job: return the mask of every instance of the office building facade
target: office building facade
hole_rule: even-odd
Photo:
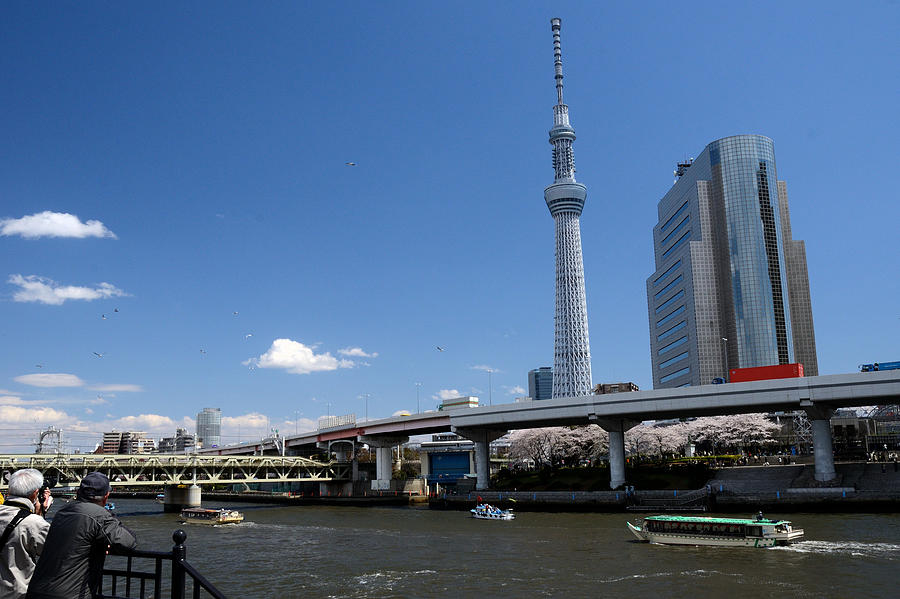
[[[804,242],[792,238],[786,183],[777,180],[773,140],[759,135],[739,135],[710,142],[697,159],[677,165],[675,184],[658,204],[659,221],[653,232],[656,271],[646,280],[654,388],[707,384],[718,378],[727,379],[727,369],[801,362],[807,375],[818,375],[814,334]]]
[[[221,409],[217,408],[205,408],[197,415],[196,434],[196,442],[198,446],[205,448],[215,447],[221,444]]]
[[[529,397],[533,400],[543,400],[552,398],[553,374],[553,369],[550,367],[541,367],[528,372],[528,389]]]

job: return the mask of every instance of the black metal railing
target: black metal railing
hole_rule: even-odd
[[[123,599],[153,597],[153,599],[163,599],[166,590],[170,599],[200,599],[202,590],[213,599],[227,599],[219,590],[186,561],[185,532],[179,529],[174,532],[172,537],[175,544],[170,552],[131,550],[111,550],[109,555],[125,557],[124,565],[120,567],[104,567],[100,587],[94,599]],[[147,568],[152,564],[152,571],[135,569],[135,560],[141,560],[138,565],[145,564]],[[170,562],[170,576],[164,576],[164,562]]]

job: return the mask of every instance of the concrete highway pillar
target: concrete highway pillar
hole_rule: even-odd
[[[830,424],[830,419],[835,411],[828,408],[813,406],[804,408],[810,420],[813,437],[815,468],[815,479],[820,482],[829,481],[837,477],[834,464],[832,434]]]
[[[190,485],[173,485],[164,486],[164,499],[163,504],[164,508],[164,512],[180,512],[183,508],[190,507],[199,507],[201,504],[201,491],[200,487],[194,484]]]
[[[502,430],[478,429],[459,429],[452,427],[453,432],[474,442],[475,452],[476,490],[485,490],[489,488],[490,482],[490,443],[504,435],[508,431]]]
[[[617,489],[626,483],[625,472],[625,458],[624,433],[638,424],[640,422],[624,419],[603,419],[596,422],[600,427],[607,431],[609,438],[609,446],[610,488]]]
[[[393,447],[408,442],[409,437],[387,437],[368,435],[356,437],[357,442],[366,444],[371,448],[375,448],[376,462],[376,479],[372,481],[372,490],[390,490],[393,471]]]

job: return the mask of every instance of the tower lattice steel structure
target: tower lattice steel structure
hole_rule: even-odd
[[[558,101],[554,108],[554,124],[549,133],[549,140],[553,148],[554,183],[544,190],[545,201],[555,222],[556,254],[556,291],[554,364],[552,398],[589,395],[591,391],[591,365],[580,225],[580,219],[586,196],[586,186],[576,182],[573,145],[575,133],[569,122],[568,107],[563,101],[563,78],[560,43],[561,20],[556,18],[551,20],[554,43],[555,77]]]

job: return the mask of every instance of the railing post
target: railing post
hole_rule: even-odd
[[[186,549],[184,545],[186,538],[186,534],[183,530],[179,529],[173,533],[173,540],[175,543],[172,550],[172,572],[171,595],[172,599],[185,599],[185,572],[183,563],[186,558]]]

